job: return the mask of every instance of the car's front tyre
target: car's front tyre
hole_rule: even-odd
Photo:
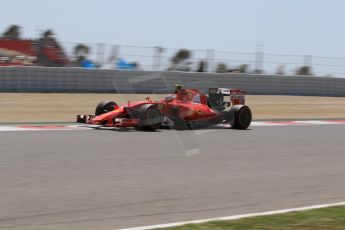
[[[97,106],[95,111],[95,115],[98,116],[105,113],[115,110],[118,106],[115,102],[111,101],[104,101],[100,102]]]
[[[154,131],[160,127],[163,120],[163,116],[157,106],[153,104],[146,104],[142,106],[141,106],[138,111],[138,117],[140,121],[139,122],[138,128],[145,131]]]

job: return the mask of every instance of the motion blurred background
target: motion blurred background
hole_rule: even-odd
[[[108,0],[73,2],[65,0],[56,2],[39,0],[24,1],[3,1],[1,5],[0,44],[0,66],[10,66],[19,65],[32,66],[98,68],[103,69],[209,72],[223,73],[227,72],[257,74],[296,75],[306,75],[336,77],[343,77],[345,73],[345,56],[343,43],[345,35],[340,26],[345,17],[342,11],[345,5],[342,1],[297,1],[279,2],[271,0],[259,1],[227,1],[223,0],[209,1],[160,1],[156,0],[138,1],[112,1]]]

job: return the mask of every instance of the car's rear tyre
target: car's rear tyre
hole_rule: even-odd
[[[250,126],[252,119],[252,115],[251,111],[249,107],[245,105],[235,105],[230,109],[229,113],[232,113],[232,119],[230,120],[230,124],[232,128],[237,129],[246,129]]]
[[[104,101],[100,102],[97,106],[95,111],[95,115],[98,116],[105,113],[115,110],[118,106],[115,102],[111,101]]]
[[[153,104],[146,104],[142,106],[141,106],[138,111],[138,117],[140,121],[139,122],[138,128],[145,131],[154,131],[160,127],[163,120],[163,116],[157,106]]]

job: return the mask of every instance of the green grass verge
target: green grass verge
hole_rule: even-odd
[[[209,222],[202,224],[190,224],[177,227],[165,228],[163,230],[235,230],[304,230],[345,230],[345,206],[336,206],[334,207],[310,210],[309,211],[293,212],[282,214],[246,218],[229,221],[219,221]]]

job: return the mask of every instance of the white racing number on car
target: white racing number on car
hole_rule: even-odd
[[[218,88],[218,93],[220,93],[224,95],[230,95],[230,89],[226,88]]]

